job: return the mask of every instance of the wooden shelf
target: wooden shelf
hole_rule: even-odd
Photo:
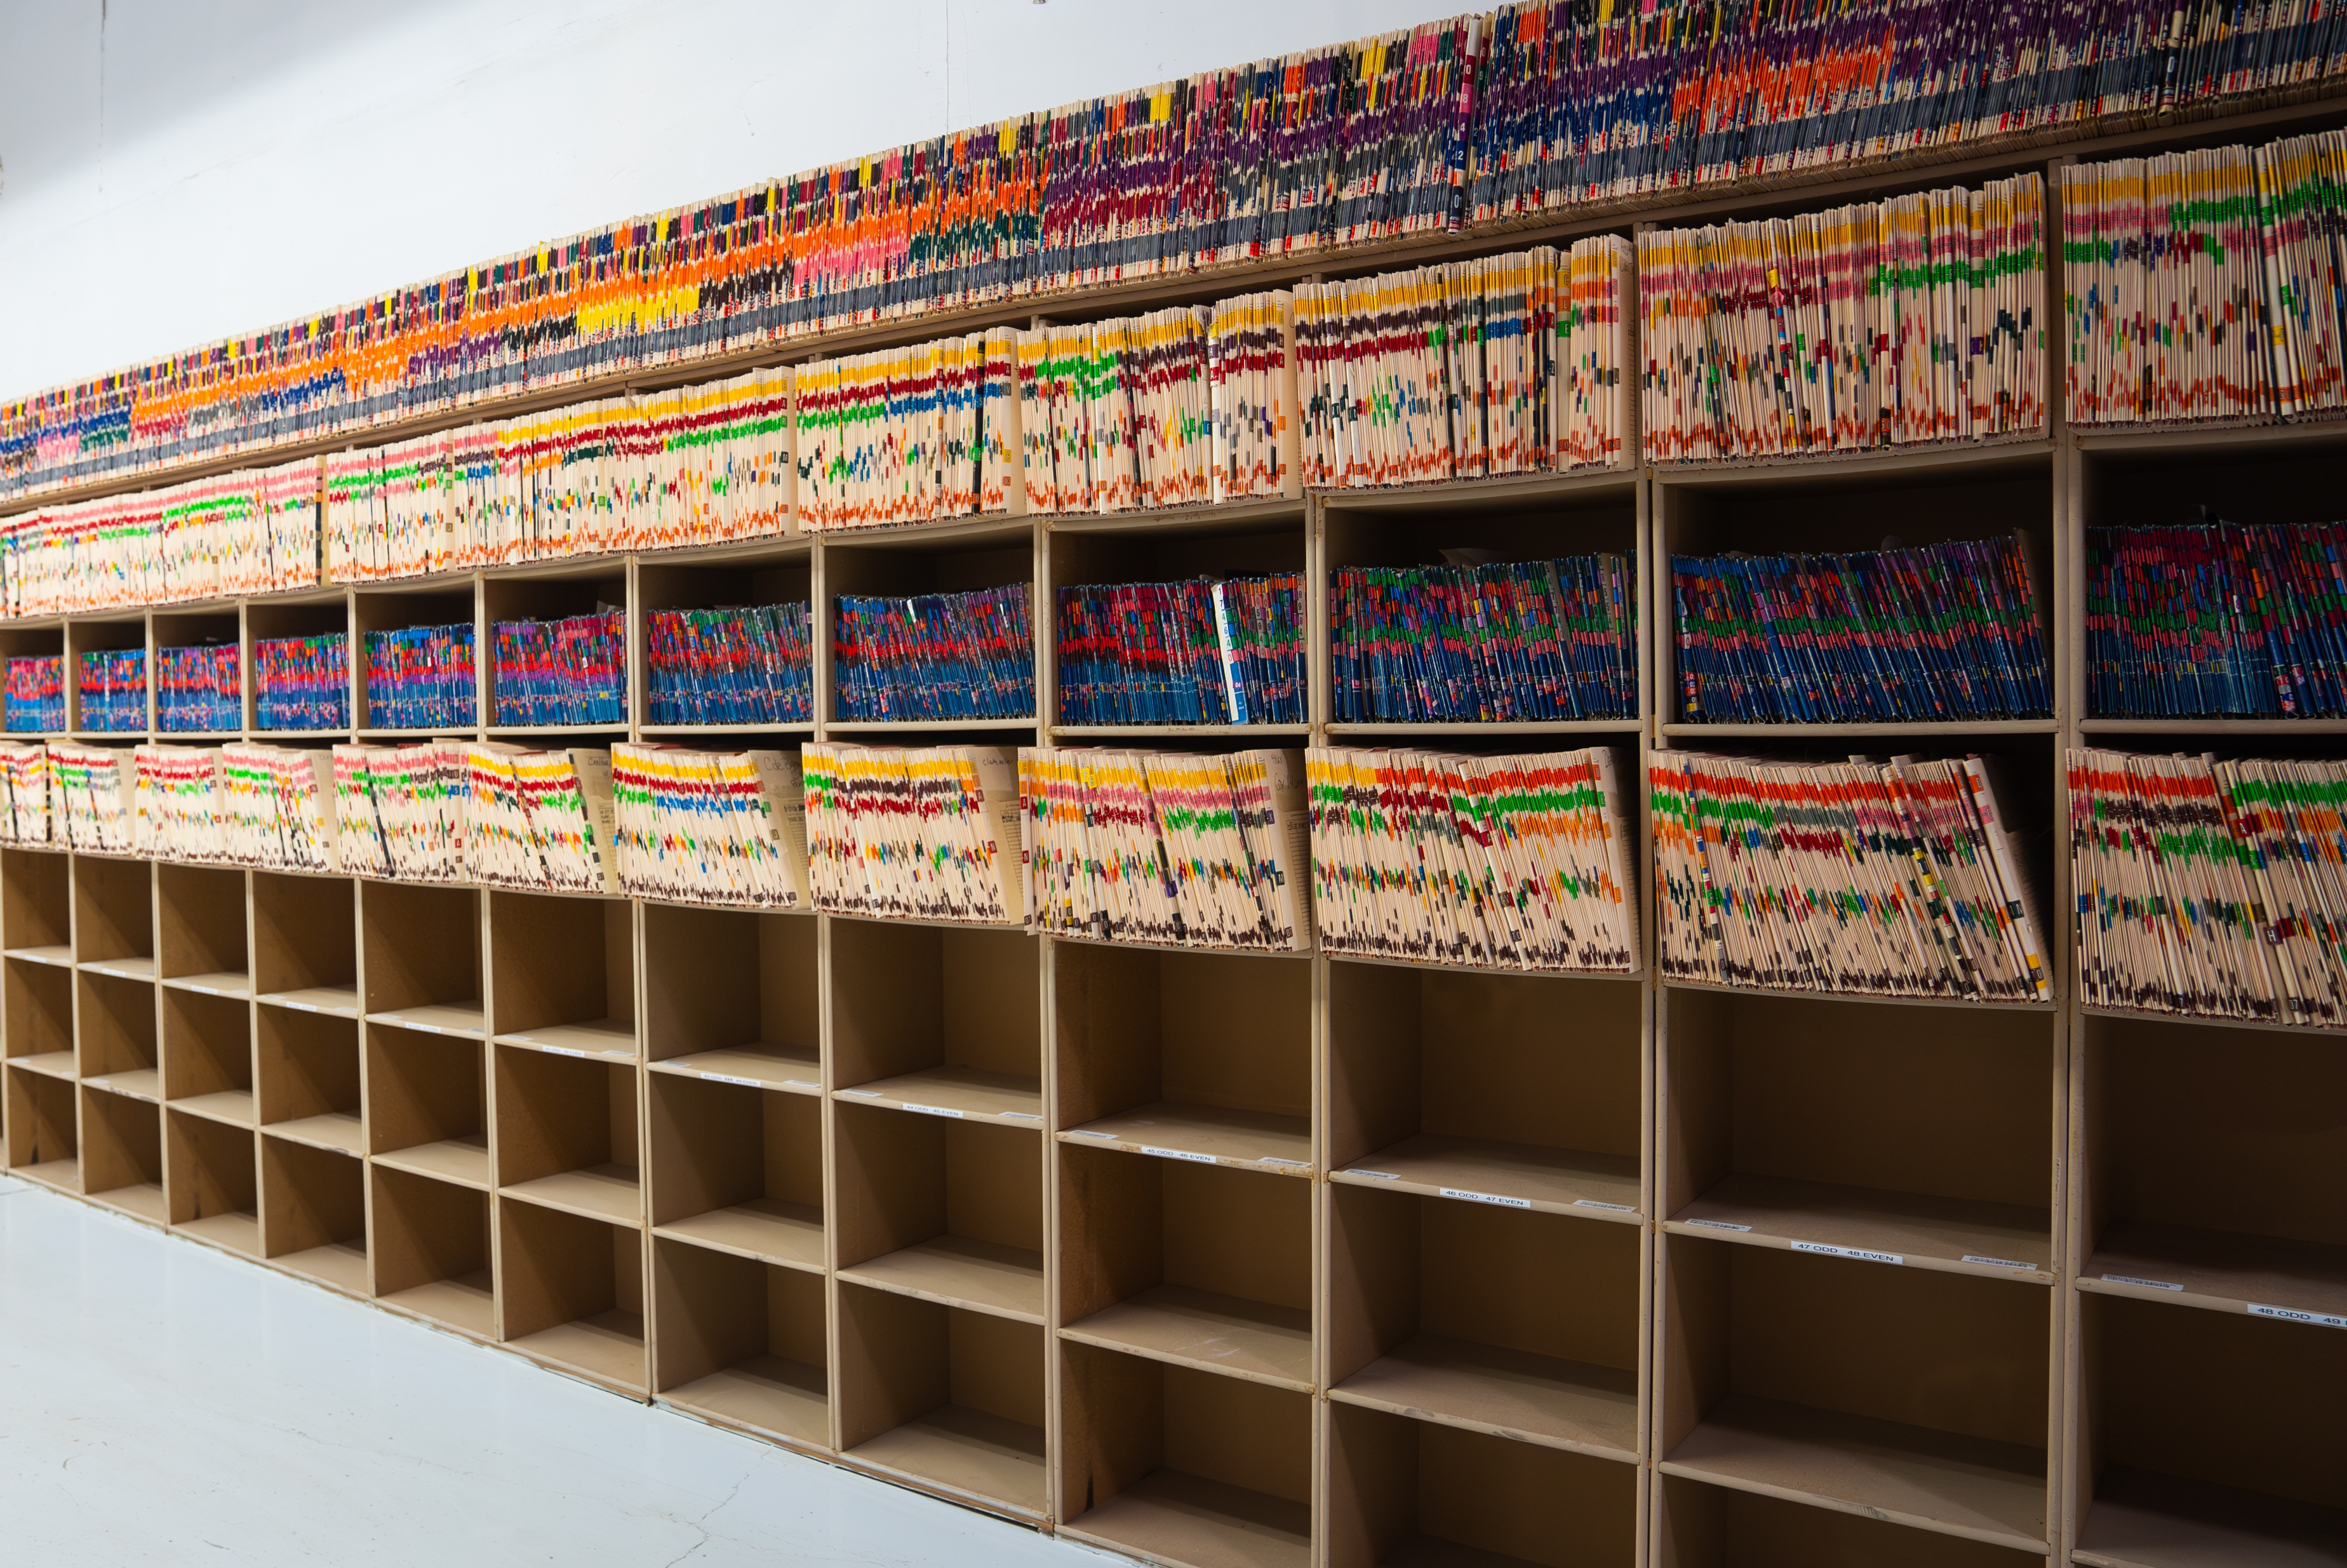
[[[1422,1334],[1331,1388],[1330,1399],[1518,1440],[1540,1443],[1596,1457],[1636,1463],[1639,1450],[1636,1374],[1629,1369],[1603,1367]]]
[[[1149,1155],[1196,1160],[1233,1167],[1307,1177],[1312,1173],[1310,1131],[1306,1118],[1160,1102],[1132,1111],[1102,1117],[1060,1133],[1061,1140]]]
[[[948,1404],[846,1450],[847,1460],[1025,1514],[1041,1515],[1046,1510],[1047,1484],[1043,1429],[982,1411]]]
[[[74,1081],[77,1075],[74,1051],[67,1050],[39,1053],[9,1059],[9,1065],[17,1069],[68,1081]]]
[[[219,1091],[170,1100],[169,1108],[250,1130],[257,1125],[256,1098],[251,1090]]]
[[[1672,1216],[1664,1228],[1676,1234],[1989,1276],[2054,1283],[2048,1214],[2016,1205],[1929,1196],[1774,1177],[1732,1173]]]
[[[2043,1554],[2046,1541],[2045,1457],[2042,1450],[1743,1395],[1732,1395],[1715,1408],[1660,1463],[1662,1472]]]
[[[526,1031],[497,1035],[497,1042],[562,1055],[633,1061],[638,1054],[632,1024],[608,1019],[587,1023],[549,1025]]]
[[[634,1225],[641,1222],[642,1213],[641,1189],[635,1166],[609,1163],[560,1173],[501,1187],[501,1196],[525,1201],[587,1217]]]
[[[159,1070],[151,1068],[138,1068],[86,1077],[81,1081],[88,1087],[159,1103],[161,1099],[161,1076]]]
[[[84,972],[135,982],[153,982],[156,978],[156,961],[151,958],[125,958],[83,962],[77,967]]]
[[[215,971],[198,975],[163,979],[164,986],[206,995],[241,1000],[248,999],[251,994],[250,975],[242,972],[230,971]]]
[[[703,1416],[812,1447],[828,1446],[827,1381],[824,1368],[766,1353],[661,1392],[660,1401]]]
[[[2085,1263],[2077,1282],[2080,1289],[2262,1317],[2304,1316],[2332,1327],[2347,1327],[2347,1247],[2171,1225],[2135,1224],[2116,1228]]]
[[[838,1277],[845,1280],[951,1307],[957,1307],[1039,1325],[1045,1321],[1045,1279],[1040,1253],[948,1235],[838,1269]]]
[[[580,1374],[589,1379],[632,1391],[643,1387],[645,1348],[643,1320],[640,1313],[613,1308],[508,1340],[509,1348],[549,1365]]]
[[[374,1154],[374,1163],[430,1178],[456,1183],[487,1191],[492,1186],[487,1140],[485,1134],[473,1134]]]
[[[1330,1181],[1432,1196],[1517,1200],[1532,1210],[1632,1224],[1641,1223],[1639,1163],[1633,1158],[1422,1132],[1330,1173]]]
[[[70,944],[53,944],[42,946],[6,949],[5,956],[11,958],[69,968],[76,966]]]
[[[1285,1388],[1308,1390],[1313,1385],[1312,1338],[1309,1312],[1181,1286],[1157,1286],[1061,1328],[1061,1337],[1162,1361]]]
[[[2096,1568],[2323,1568],[2347,1561],[2347,1510],[2324,1508],[2208,1482],[2112,1465],[2098,1479],[2090,1507],[2086,1505],[2072,1561]]]
[[[897,1075],[851,1087],[836,1089],[834,1093],[897,1109],[964,1119],[992,1121],[1007,1125],[1037,1128],[1042,1124],[1040,1078],[967,1067],[938,1067]]]
[[[265,1130],[272,1135],[288,1138],[323,1149],[353,1155],[363,1155],[366,1153],[364,1134],[360,1117],[353,1112],[334,1112],[268,1124]]]
[[[1198,1568],[1307,1568],[1311,1559],[1310,1507],[1225,1482],[1161,1468],[1061,1526],[1060,1534],[1154,1562],[1194,1565]]]
[[[362,1017],[362,1004],[355,988],[326,986],[302,988],[286,991],[263,993],[256,999],[263,1004],[292,1009],[354,1019]]]
[[[358,1297],[369,1296],[367,1252],[364,1246],[344,1243],[332,1243],[268,1259],[272,1266]]]
[[[477,1002],[446,1004],[423,1004],[364,1015],[370,1023],[473,1039],[486,1039],[486,1013]]]
[[[656,1225],[652,1234],[785,1266],[819,1271],[825,1268],[824,1230],[820,1205],[758,1197],[748,1202]]]
[[[494,1335],[494,1298],[489,1270],[483,1268],[461,1278],[436,1280],[375,1297],[380,1305],[477,1338],[487,1339]]]
[[[763,1045],[702,1050],[650,1063],[651,1070],[715,1081],[805,1094],[818,1094],[822,1091],[821,1069],[816,1051]]]
[[[159,1225],[167,1224],[167,1207],[164,1190],[159,1183],[144,1182],[82,1194],[92,1200],[146,1222]]]
[[[170,1229],[223,1249],[258,1259],[261,1255],[260,1224],[258,1214],[243,1212],[231,1212],[173,1224]]]
[[[10,1173],[77,1196],[83,1195],[79,1160],[76,1156],[11,1166]]]

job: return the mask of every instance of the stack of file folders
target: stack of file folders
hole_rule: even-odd
[[[620,886],[629,896],[666,901],[770,908],[805,908],[810,907],[803,784],[797,755],[778,751],[715,752],[660,745],[625,744],[614,747],[612,764],[614,829]]]
[[[496,697],[495,723],[501,727],[616,725],[625,723],[626,659],[625,615],[618,612],[601,612],[549,621],[499,621],[493,628],[493,674]]]
[[[810,606],[802,602],[706,610],[659,610],[645,614],[649,723],[661,725],[799,725],[812,722],[812,661]]]
[[[1021,827],[1015,754],[1010,748],[958,745],[918,748],[866,747],[840,742],[805,745],[801,752],[811,897],[816,908],[835,914],[987,924],[1022,925]]]
[[[157,658],[156,728],[168,733],[235,733],[244,728],[238,646],[231,643],[159,649]]]
[[[60,656],[32,656],[8,659],[6,666],[5,731],[12,733],[59,733],[65,730],[64,659]]]
[[[87,651],[80,654],[79,706],[80,729],[90,732],[143,732],[147,727],[146,658],[144,649]]]
[[[619,891],[614,854],[610,752],[601,749],[533,750],[515,745],[468,743],[464,835],[467,879],[479,884],[531,890],[611,895]]]
[[[257,641],[253,645],[255,727],[261,731],[344,730],[349,727],[348,634],[339,632],[303,637]]]
[[[477,722],[475,637],[472,622],[365,633],[367,728],[381,730],[418,730],[472,727]]]
[[[907,598],[837,597],[834,652],[839,720],[947,722],[958,719],[1032,718],[1035,710],[1033,629],[1028,585],[1021,581],[999,589]]]
[[[1306,722],[1305,579],[1300,573],[1266,577],[1069,587],[1059,589],[1058,690],[1061,723],[1073,725],[1147,724],[1299,724]]]
[[[126,854],[132,852],[135,824],[136,764],[135,748],[94,746],[51,742],[46,748],[51,770],[52,839],[79,852]]]
[[[47,749],[41,742],[0,743],[0,843],[21,845],[45,845],[52,842],[52,773]]]
[[[343,744],[333,748],[341,866],[351,875],[444,884],[464,880],[466,874],[465,825],[471,784],[471,743],[459,740],[436,740],[395,745]]]

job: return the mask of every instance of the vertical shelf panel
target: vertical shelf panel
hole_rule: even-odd
[[[1044,1329],[1035,1325],[843,1282],[838,1289],[839,1400],[843,1453],[853,1461],[999,1513],[1040,1519],[1046,1506]]]

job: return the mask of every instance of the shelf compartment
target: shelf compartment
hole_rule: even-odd
[[[1071,1149],[1085,1143],[1298,1176],[1311,1175],[1311,976],[1309,963],[1266,957],[1170,952],[1057,940],[1051,955],[1055,998],[1057,1125]]]
[[[83,1087],[80,1173],[83,1195],[157,1225],[165,1224],[164,1170],[159,1108],[154,1102],[87,1085]]]
[[[495,1050],[496,1173],[503,1194],[619,1224],[641,1225],[643,1212],[640,1176],[636,1075],[632,1069],[499,1045]]]
[[[640,1230],[538,1204],[500,1200],[495,1204],[499,1228],[496,1286],[501,1340],[531,1358],[640,1398],[648,1394],[643,1316],[643,1235]]]
[[[170,1228],[251,1258],[261,1255],[255,1132],[170,1108],[165,1113]]]
[[[78,1194],[81,1188],[77,1090],[70,1079],[26,1069],[22,1061],[12,1062],[5,1077],[5,1132],[10,1172],[56,1188]]]
[[[1031,1129],[1042,1125],[1040,943],[1018,931],[968,931],[876,922],[834,922],[830,933],[832,1069],[835,1090],[870,1100],[924,1105]]]
[[[2347,1433],[2337,1419],[2338,1390],[2347,1387],[2347,1335],[2332,1328],[2204,1311],[2179,1311],[2153,1301],[2090,1295],[2080,1303],[2079,1403],[2073,1458],[2076,1478],[2075,1561],[2099,1568],[2301,1568],[2347,1562]]]
[[[1911,1007],[1671,988],[1664,991],[1656,1206],[1669,1231],[1769,1247],[1830,1248],[1894,1258],[1909,1266],[2042,1285],[2053,1280],[2051,1197],[2055,1177],[2055,1021],[2046,1015],[1982,1009]]]
[[[1039,1132],[844,1102],[835,1106],[836,1257],[840,1278],[940,1304],[1041,1325],[1047,1306],[1043,1266],[1043,1166]]]
[[[342,1153],[293,1141],[271,1129],[261,1137],[261,1207],[263,1255],[273,1266],[345,1293],[365,1298],[371,1292],[367,1245],[365,1167],[355,1153]]]
[[[483,1039],[487,1031],[483,1006],[480,896],[473,889],[366,882],[358,885],[365,979],[364,1009],[367,1018],[405,1028]]]
[[[1085,1345],[1062,1343],[1059,1494],[1065,1501],[1061,1535],[1181,1568],[1307,1568],[1314,1553],[1311,1529],[1312,1399],[1308,1394]]]
[[[642,907],[645,1051],[655,1069],[816,1094],[821,1089],[820,923],[807,916],[692,908],[649,904]]]
[[[1658,1468],[1664,1472],[2044,1555],[2047,1551],[2047,1442],[2053,1307],[2049,1295],[1987,1278],[1665,1235],[1655,1331]]]
[[[156,993],[153,985],[87,971],[79,975],[78,1070],[84,1081],[118,1081],[124,1092],[141,1092],[149,1098],[160,1098]]]
[[[0,1020],[5,1020],[5,1057],[15,1061],[39,1058],[62,1058],[69,1072],[74,1060],[73,971],[12,955],[0,961],[0,985],[5,985],[5,1002],[0,1002]]]
[[[1876,1519],[1800,1504],[1764,1494],[1708,1484],[1681,1476],[1660,1476],[1655,1491],[1653,1568],[2024,1568],[2045,1561],[2043,1553],[1922,1532]]]
[[[824,1151],[821,1102],[811,1097],[671,1074],[654,1074],[648,1082],[647,1153],[651,1176],[651,1217],[657,1235],[691,1242],[762,1262],[821,1272],[825,1266],[823,1219]]]
[[[161,994],[162,1086],[165,1100],[179,1109],[250,1128],[256,1123],[251,1008],[245,1002],[168,988]]]
[[[1635,1468],[1384,1411],[1332,1404],[1327,1425],[1327,1562],[1334,1568],[1626,1568],[1638,1562],[1639,1471]]]
[[[495,1330],[490,1234],[490,1198],[487,1193],[376,1163],[370,1173],[373,1199],[369,1226],[374,1291],[381,1305],[478,1339],[492,1338]]]
[[[653,1289],[659,1331],[654,1350],[654,1393],[661,1401],[713,1420],[800,1445],[829,1449],[825,1285],[820,1273],[781,1267],[663,1235],[653,1242]]]
[[[159,927],[158,977],[168,982],[241,999],[251,995],[251,983],[246,926],[246,873],[242,870],[159,863],[156,868],[156,903]]]
[[[432,588],[395,585],[360,588],[354,593],[351,656],[355,700],[351,717],[364,738],[400,735],[422,738],[436,735],[469,736],[482,714],[477,688],[466,694],[473,713],[461,723],[434,728],[400,730],[375,724],[370,692],[366,633],[460,624],[474,626],[478,619],[475,589],[470,578],[459,578],[455,585]]]
[[[639,711],[641,664],[640,639],[630,624],[633,618],[622,614],[619,620],[628,644],[621,667],[628,689],[622,692],[618,719],[585,725],[498,725],[494,626],[502,621],[558,620],[618,611],[629,604],[628,563],[623,558],[578,558],[529,575],[490,575],[481,580],[481,618],[477,635],[482,680],[479,723],[509,734],[617,733],[624,739],[627,715]]]
[[[635,1060],[633,906],[626,901],[498,893],[489,895],[491,974],[497,1038],[558,1053]]]
[[[2335,1040],[2269,1030],[2096,1018],[2086,1020],[2077,1061],[2084,1175],[2078,1242],[2080,1289],[2238,1313],[2296,1312],[2347,1325],[2347,1122],[2324,1111],[2347,1102],[2347,1063]]]
[[[0,942],[9,953],[38,957],[36,961],[71,964],[72,859],[62,853],[16,848],[0,849]]]
[[[365,1097],[370,1150],[375,1163],[486,1190],[492,1186],[487,1132],[484,1046],[477,1041],[368,1023],[364,1026]]]
[[[1061,1253],[1060,1314],[1062,1337],[1244,1379],[1304,1390],[1314,1385],[1311,1314],[1313,1241],[1310,1184],[1212,1164],[1164,1160],[1070,1144],[1061,1149],[1059,1206]]]
[[[1639,1398],[1641,1236],[1626,1226],[1584,1225],[1567,1215],[1348,1186],[1333,1190],[1329,1205],[1330,1399],[1632,1464],[1641,1457]]]
[[[841,1448],[846,1459],[961,1501],[1030,1522],[1040,1521],[1047,1507],[1045,1335],[1040,1326],[847,1283],[845,1278],[837,1294]]]
[[[280,1005],[306,1010],[356,1015],[360,1009],[356,986],[359,917],[351,880],[254,871],[252,875],[252,984],[257,992]]]
[[[1470,974],[1336,960],[1329,965],[1329,1158],[1332,1182],[1430,1194],[1465,1191],[1524,1203],[1534,1210],[1635,1225],[1643,1221],[1643,1002],[1637,988],[1616,981]]]
[[[75,856],[72,860],[74,910],[73,938],[76,960],[82,965],[103,963],[134,973],[143,962],[146,972],[137,978],[152,979],[155,955],[151,865],[145,861]]]
[[[354,1156],[367,1152],[362,1117],[361,1061],[357,1022],[332,1016],[271,1009],[257,1009],[256,1050],[261,1123],[272,1132]]]

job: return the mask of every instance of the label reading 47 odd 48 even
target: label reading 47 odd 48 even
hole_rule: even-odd
[[[1903,1255],[1892,1253],[1799,1241],[1790,1243],[1793,1251],[1823,1255],[1901,1266],[1904,1265]]]

